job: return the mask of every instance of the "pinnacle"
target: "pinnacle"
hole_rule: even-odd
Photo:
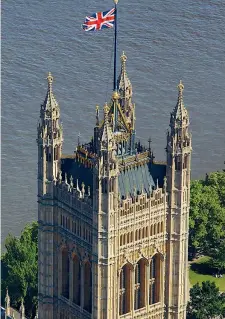
[[[57,108],[58,110],[58,104],[53,94],[52,85],[53,81],[53,77],[51,73],[52,72],[49,72],[47,77],[48,85],[47,93],[44,101],[43,106],[44,110],[47,110],[51,112],[55,109]]]

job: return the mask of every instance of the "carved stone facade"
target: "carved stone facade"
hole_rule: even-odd
[[[156,162],[150,146],[146,148],[135,141],[135,106],[132,100],[132,87],[126,72],[126,57],[124,53],[121,57],[121,71],[117,82],[118,91],[113,92],[110,103],[104,106],[104,118],[100,120],[99,107],[96,107],[96,122],[93,139],[87,144],[77,146],[73,155],[62,155],[63,131],[60,122],[60,110],[52,91],[52,74],[48,75],[48,88],[46,97],[41,107],[37,141],[38,147],[38,210],[39,232],[39,271],[38,294],[39,302],[38,311],[39,318],[78,319],[154,318],[185,319],[188,296],[188,225],[190,194],[190,174],[191,138],[188,130],[189,122],[188,114],[183,102],[183,83],[178,84],[178,101],[171,115],[170,128],[167,137],[167,162]]]

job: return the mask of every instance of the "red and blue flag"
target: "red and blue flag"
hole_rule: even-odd
[[[83,26],[84,31],[93,31],[100,30],[106,28],[111,28],[114,26],[115,20],[115,8],[112,9],[104,12],[102,12],[94,13],[93,15],[89,16],[86,17]]]

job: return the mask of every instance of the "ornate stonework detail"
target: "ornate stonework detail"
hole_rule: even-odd
[[[149,143],[149,148],[136,141],[135,118],[135,106],[132,100],[132,86],[127,74],[126,67],[127,58],[124,52],[121,57],[121,70],[118,80],[118,90],[113,92],[109,103],[105,103],[103,110],[103,120],[100,119],[99,107],[96,107],[94,134],[90,142],[82,144],[80,139],[73,155],[61,155],[63,140],[59,106],[53,94],[53,76],[49,73],[47,79],[48,83],[47,94],[41,107],[37,141],[38,147],[38,209],[39,231],[39,279],[38,288],[40,297],[38,306],[40,319],[68,318],[101,319],[138,318],[147,319],[152,318],[178,319],[186,317],[186,308],[188,297],[188,264],[187,260],[189,201],[183,201],[181,197],[184,193],[190,199],[191,137],[189,131],[189,116],[184,104],[183,93],[184,87],[181,81],[178,87],[178,99],[170,119],[170,129],[167,134],[167,162],[156,162]]]

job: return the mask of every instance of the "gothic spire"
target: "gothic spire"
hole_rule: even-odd
[[[109,122],[109,108],[107,103],[105,103],[104,108],[104,119],[103,130],[101,140],[101,144],[103,149],[107,148],[106,149],[108,150],[111,149],[112,145],[112,141],[113,137],[112,129]]]
[[[21,301],[21,305],[19,310],[20,314],[20,319],[25,319],[25,309],[23,301],[23,298]]]
[[[175,126],[175,123],[180,124],[182,124],[184,120],[186,125],[187,124],[188,116],[187,111],[184,105],[183,98],[183,94],[184,86],[181,80],[180,81],[180,82],[178,86],[177,85],[178,91],[178,98],[177,103],[171,115],[171,125]]]
[[[123,51],[122,55],[121,56],[121,71],[118,78],[118,83],[117,83],[119,94],[120,92],[121,99],[125,99],[126,100],[132,97],[132,86],[130,81],[127,75],[126,69],[126,65],[127,57]]]
[[[50,71],[48,74],[47,80],[48,82],[48,87],[46,96],[43,104],[42,107],[45,110],[43,111],[47,111],[51,112],[57,110],[55,109],[59,110],[59,107],[57,102],[53,94],[52,85],[53,81],[53,77]]]
[[[6,289],[5,305],[5,307],[6,315],[10,315],[10,298],[8,292],[8,286]]]

